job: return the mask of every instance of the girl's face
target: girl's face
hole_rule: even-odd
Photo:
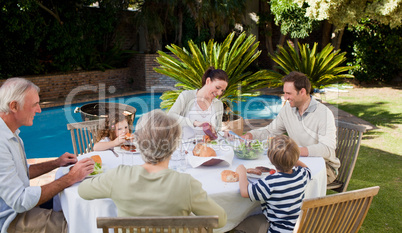
[[[209,78],[207,78],[204,88],[205,87],[207,91],[207,97],[211,98],[212,99],[221,96],[224,92],[225,91],[228,84],[226,81],[222,80],[216,79],[213,81]]]
[[[127,120],[124,120],[115,124],[115,129],[116,137],[118,137],[120,135],[124,135],[128,133],[129,131],[129,126]]]

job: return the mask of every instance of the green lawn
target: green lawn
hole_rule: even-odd
[[[402,188],[401,184],[402,172],[402,90],[397,88],[383,87],[381,88],[357,88],[351,89],[346,93],[327,93],[323,99],[339,108],[365,120],[375,125],[378,129],[370,130],[364,134],[357,162],[349,185],[347,190],[353,190],[373,186],[380,186],[379,194],[375,197],[360,232],[368,233],[375,232],[393,232],[397,233],[402,232]]]

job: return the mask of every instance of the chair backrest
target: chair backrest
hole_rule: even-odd
[[[108,229],[114,229],[114,233],[121,232],[139,232],[176,232],[174,233],[182,232],[186,232],[185,229],[187,229],[187,232],[196,232],[201,233],[204,228],[208,233],[212,233],[213,228],[218,227],[218,216],[144,216],[140,217],[97,217],[97,227],[103,229],[103,233],[108,233]]]
[[[335,181],[327,186],[328,189],[332,189],[338,192],[343,192],[347,190],[347,187],[353,172],[359,151],[360,146],[363,133],[366,131],[366,127],[345,122],[340,121],[336,121],[337,131],[337,143],[336,154],[337,158],[339,158],[341,165],[338,171],[338,175]]]
[[[104,125],[105,121],[104,119],[100,119],[98,120],[94,120],[75,123],[67,124],[67,129],[70,131],[71,135],[72,143],[74,151],[74,154],[78,156],[88,152],[93,151],[93,146],[95,142],[96,138],[97,131],[101,128],[100,127]]]
[[[373,198],[379,192],[379,186],[377,186],[368,188],[340,193],[317,198],[305,199],[302,204],[301,209],[301,213],[293,233],[303,232],[304,233],[320,233],[324,232],[329,233],[343,233],[358,232],[367,214]]]

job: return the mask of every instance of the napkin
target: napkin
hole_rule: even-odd
[[[221,160],[231,166],[233,160],[234,154],[233,148],[230,146],[226,144],[222,143],[216,145],[208,144],[208,146],[214,149],[217,155],[216,157],[202,157],[194,156],[191,149],[188,154],[188,163],[194,168],[200,166],[204,163],[213,159],[217,159]]]

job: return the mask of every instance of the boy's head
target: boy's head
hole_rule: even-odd
[[[271,162],[276,168],[278,170],[284,172],[290,171],[294,166],[298,160],[300,154],[300,150],[297,144],[289,137],[284,135],[280,135],[275,137],[271,139],[271,141],[269,145],[268,156]]]

